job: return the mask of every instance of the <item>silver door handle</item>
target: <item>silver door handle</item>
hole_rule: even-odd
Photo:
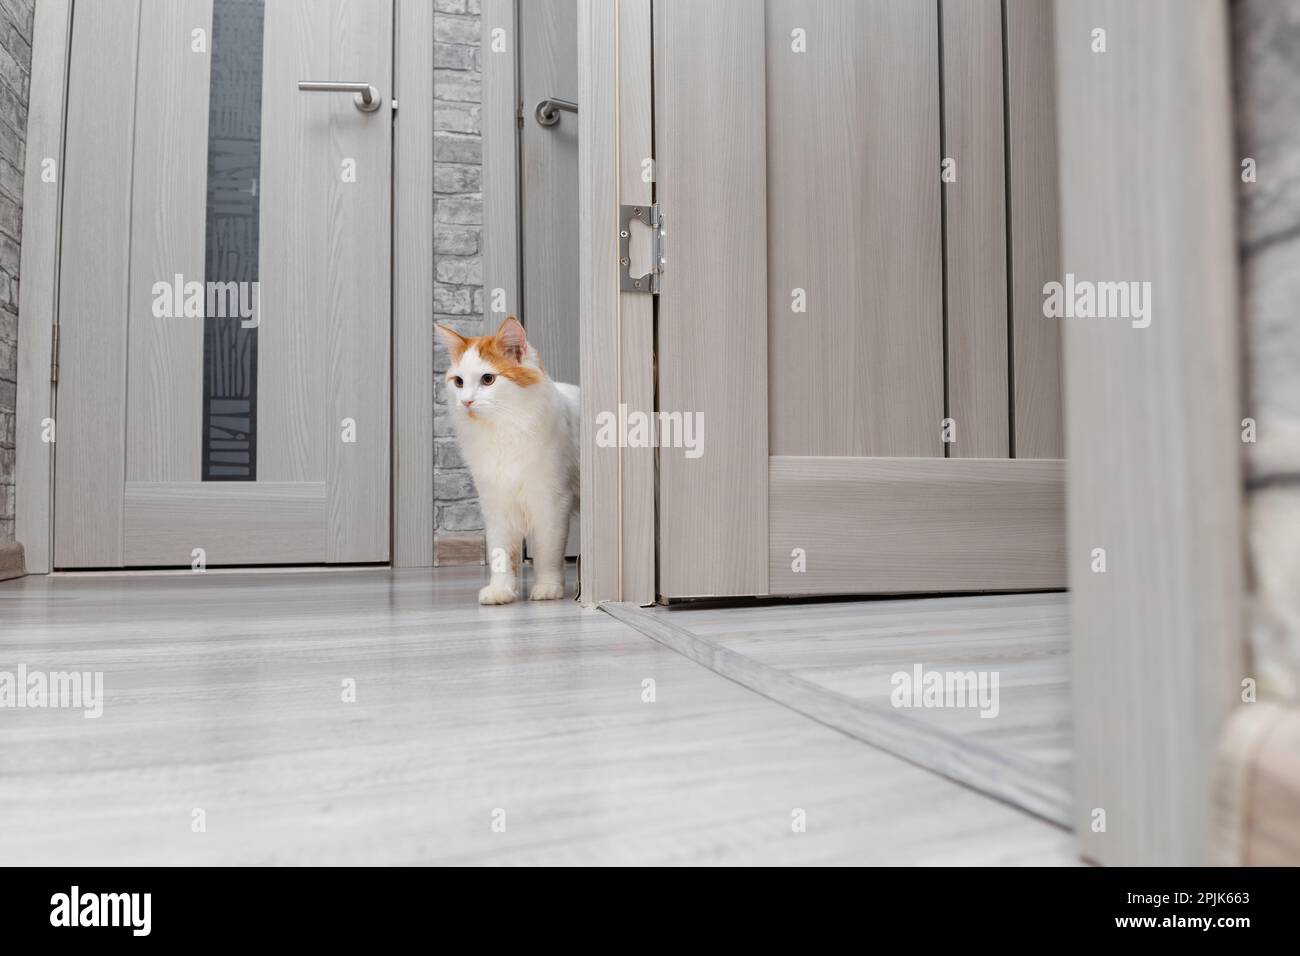
[[[374,86],[363,82],[331,81],[314,81],[304,80],[298,82],[298,90],[304,92],[349,92],[354,94],[354,102],[357,108],[364,112],[373,112],[379,108],[381,104],[379,92]]]
[[[544,127],[551,127],[560,121],[560,110],[576,114],[578,110],[578,104],[570,101],[556,98],[549,98],[539,101],[535,110],[535,118],[538,124]]]

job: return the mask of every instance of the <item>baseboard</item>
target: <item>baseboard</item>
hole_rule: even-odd
[[[20,577],[26,575],[23,547],[21,543],[13,542],[0,543],[0,581]]]
[[[1240,706],[1229,721],[1219,745],[1214,798],[1212,846],[1216,864],[1254,866],[1300,866],[1300,708],[1274,703],[1256,703]]]
[[[485,561],[485,537],[483,533],[441,534],[435,534],[435,547],[434,564],[438,567],[465,565],[483,565]]]

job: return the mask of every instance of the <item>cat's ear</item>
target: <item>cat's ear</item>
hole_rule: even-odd
[[[528,350],[528,345],[524,329],[514,316],[508,316],[501,324],[496,333],[495,338],[501,351],[517,363],[522,362]]]
[[[450,353],[454,361],[458,360],[468,346],[468,340],[453,329],[440,324],[435,324],[435,330],[439,338]]]

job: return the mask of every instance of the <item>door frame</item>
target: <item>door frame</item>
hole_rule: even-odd
[[[1211,860],[1212,775],[1245,660],[1245,560],[1243,544],[1238,334],[1228,16],[1223,0],[1152,0],[1139,9],[1115,0],[1058,0],[1039,9],[1055,50],[1058,101],[1070,103],[1057,127],[1063,146],[1050,161],[1060,182],[1062,266],[1113,253],[1109,231],[1096,225],[1152,208],[1191,210],[1180,231],[1150,214],[1132,222],[1130,258],[1145,265],[1167,294],[1181,331],[1154,360],[1140,334],[1104,336],[1085,322],[1066,319],[1062,403],[1068,447],[1066,469],[1076,726],[1075,820],[1081,855],[1104,864],[1205,864]],[[654,342],[627,336],[651,297],[619,294],[617,235],[619,202],[646,201],[627,169],[650,141],[649,68],[638,64],[649,44],[649,0],[579,0],[581,314],[584,423],[629,395],[628,371],[652,372]],[[654,465],[597,448],[588,426],[582,446],[583,602],[655,600],[654,574],[643,590],[627,587],[631,567],[655,562]],[[1144,483],[1105,474],[1118,437],[1153,436],[1165,451]],[[1137,54],[1090,52],[1091,30],[1101,24],[1121,31],[1131,50],[1133,36],[1159,38],[1162,47]],[[1105,117],[1126,114],[1164,136],[1108,136]],[[1200,104],[1193,115],[1143,106],[1153,88]],[[1112,566],[1106,574],[1094,574],[1092,548],[1098,535],[1107,539]],[[1097,382],[1129,400],[1121,416],[1098,398]],[[650,535],[628,536],[627,523],[650,509]],[[649,469],[644,486],[627,481],[628,466]],[[1187,274],[1201,277],[1200,292],[1176,281]],[[1106,831],[1095,830],[1097,808],[1106,809]],[[1148,584],[1134,587],[1131,569],[1137,565]],[[1174,726],[1186,732],[1176,748],[1169,744]],[[1009,9],[1042,0],[1003,0]],[[1135,164],[1134,141],[1148,143]]]
[[[391,387],[390,563],[394,568],[434,566],[433,435],[434,420],[433,351],[433,5],[421,0],[394,0],[394,99],[398,104],[393,125],[391,301]],[[69,62],[74,0],[43,0],[35,10],[22,236],[16,419],[15,538],[24,550],[27,573],[48,574],[53,564],[53,462],[58,443],[43,440],[44,421],[56,420],[57,387],[50,379],[55,356],[63,190],[61,173],[53,184],[42,181],[42,160],[55,157],[55,169],[62,173]]]
[[[657,457],[653,448],[599,446],[594,425],[600,412],[652,415],[655,410],[655,296],[619,290],[620,203],[653,203],[654,183],[643,178],[644,162],[654,158],[652,111],[651,0],[578,0],[580,370],[582,387],[580,599],[585,606],[594,607],[604,600],[652,604],[657,596]]]
[[[1150,328],[1114,327],[1113,320],[1064,320],[1069,487],[1071,638],[1075,731],[1075,823],[1083,856],[1106,865],[1208,865],[1212,860],[1216,753],[1246,677],[1243,414],[1236,232],[1238,165],[1232,122],[1231,24],[1226,0],[1146,0],[1057,0],[1055,37],[1060,124],[1061,229],[1064,267],[1085,277],[1150,280],[1155,305]],[[1143,480],[1114,471],[1115,456],[1145,465]],[[1102,26],[1114,40],[1105,54],[1091,52],[1092,31]],[[1106,548],[1106,573],[1095,573],[1093,549]],[[1169,108],[1173,103],[1196,103],[1192,112]]]

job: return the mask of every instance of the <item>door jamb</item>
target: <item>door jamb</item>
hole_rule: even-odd
[[[1062,266],[1092,280],[1149,280],[1158,307],[1149,328],[1132,329],[1111,319],[1064,319],[1072,665],[1075,738],[1075,823],[1083,856],[1108,865],[1205,865],[1211,862],[1211,808],[1216,745],[1238,696],[1245,665],[1243,499],[1237,277],[1235,165],[1226,2],[1121,4],[1108,0],[1059,0],[1055,3]],[[1101,57],[1090,50],[1090,35],[1099,23],[1123,39]],[[1144,465],[1142,478],[1114,473],[1115,460]],[[1105,548],[1110,567],[1097,574],[1095,548]],[[1194,114],[1167,109],[1174,101],[1197,103]]]
[[[398,103],[394,123],[392,191],[392,270],[391,457],[390,560],[393,568],[430,567],[434,565],[434,353],[432,316],[434,311],[434,62],[433,5],[424,0],[394,0],[394,95]]]
[[[578,0],[579,130],[579,235],[581,427],[581,601],[589,607],[608,600],[651,604],[656,598],[656,460],[653,448],[606,447],[598,443],[597,417],[654,412],[654,296],[619,292],[619,204],[654,202],[654,184],[645,178],[646,163],[653,172],[651,44],[651,0]]]
[[[48,573],[52,565],[53,441],[46,441],[46,422],[55,419],[55,388],[53,383],[54,329],[58,314],[58,281],[61,239],[64,128],[72,19],[72,0],[47,0],[36,5],[33,32],[23,203],[23,224],[20,269],[17,388],[15,415],[15,538],[24,548],[27,573]],[[54,159],[55,182],[42,181],[45,159]]]

